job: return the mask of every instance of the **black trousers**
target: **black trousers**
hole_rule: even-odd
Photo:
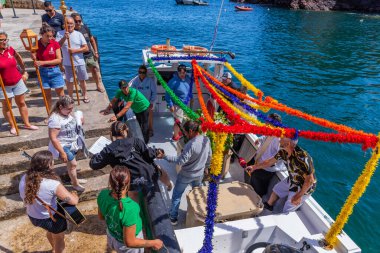
[[[261,197],[265,195],[267,193],[268,187],[272,178],[276,173],[274,172],[269,172],[263,169],[257,169],[259,170],[255,170],[251,175],[250,181],[250,185],[254,188],[255,192]]]
[[[136,117],[137,120],[140,126],[143,136],[145,143],[148,144],[149,140],[149,109],[147,109],[144,111],[139,113],[135,113]]]

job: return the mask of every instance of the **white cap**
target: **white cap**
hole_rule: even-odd
[[[232,79],[232,76],[230,72],[225,72],[222,77],[222,79]]]

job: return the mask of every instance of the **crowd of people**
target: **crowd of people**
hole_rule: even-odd
[[[65,95],[65,87],[69,96],[73,98],[74,71],[80,86],[83,103],[90,103],[90,97],[88,96],[86,80],[88,79],[87,69],[91,72],[96,84],[96,90],[101,93],[105,92],[103,85],[98,62],[99,54],[95,39],[90,30],[83,22],[80,14],[74,13],[70,16],[66,18],[66,28],[65,25],[65,17],[61,14],[55,11],[54,7],[50,1],[45,1],[44,4],[46,14],[42,15],[42,26],[39,33],[40,37],[38,41],[38,50],[31,55],[33,61],[35,66],[39,71],[44,91],[49,109],[52,110],[52,95],[51,90],[54,89],[57,97],[61,97]],[[28,78],[28,74],[25,70],[25,64],[20,54],[15,51],[13,47],[9,45],[9,39],[6,31],[0,31],[0,71],[10,106],[14,97],[14,99],[24,123],[23,128],[30,130],[38,130],[38,126],[32,125],[29,121],[29,114],[27,105],[25,102],[25,95],[28,91],[25,83]],[[0,90],[0,99],[2,103],[2,110],[4,117],[9,124],[9,131],[11,135],[16,135],[16,127],[12,121],[10,112],[4,95],[2,90]]]
[[[113,111],[114,115],[109,118],[111,144],[104,147],[102,151],[92,156],[89,165],[94,171],[109,165],[113,168],[109,176],[109,188],[101,191],[97,197],[98,217],[106,222],[108,248],[120,252],[144,252],[144,248],[151,248],[157,250],[163,247],[163,243],[160,239],[148,240],[144,239],[138,199],[138,192],[159,180],[166,186],[168,191],[172,190],[173,185],[166,170],[155,164],[156,158],[182,166],[175,180],[171,205],[168,215],[172,224],[176,225],[178,221],[178,212],[181,198],[187,186],[196,187],[201,185],[211,163],[212,153],[210,139],[200,130],[200,122],[187,120],[181,108],[166,93],[165,100],[174,120],[172,141],[178,141],[183,134],[187,141],[180,153],[176,156],[167,155],[163,149],[148,147],[149,139],[154,135],[153,126],[153,112],[157,96],[156,85],[153,79],[147,76],[148,69],[141,65],[136,76],[131,81],[121,80],[115,96],[101,113],[107,115]],[[32,224],[47,231],[46,235],[55,253],[65,252],[64,232],[67,227],[67,220],[57,213],[64,213],[56,203],[57,199],[73,205],[78,203],[77,192],[84,192],[86,180],[78,178],[76,156],[78,151],[84,148],[82,132],[83,118],[74,117],[73,82],[74,70],[80,83],[83,102],[89,103],[90,99],[87,92],[88,69],[94,77],[98,92],[104,92],[98,61],[99,56],[96,41],[78,13],[66,18],[67,30],[64,30],[65,18],[55,10],[51,2],[45,1],[45,13],[42,18],[43,24],[40,31],[39,48],[32,56],[35,66],[39,68],[50,111],[47,121],[50,140],[48,150],[40,151],[33,155],[29,168],[20,181],[19,192],[27,208],[27,214]],[[260,196],[268,199],[263,206],[271,212],[278,198],[287,198],[283,212],[295,211],[312,194],[316,186],[315,170],[311,156],[296,144],[298,140],[263,136],[257,141],[258,149],[253,159],[245,169],[247,180]],[[28,109],[25,103],[25,67],[21,57],[12,47],[8,46],[8,38],[6,33],[0,31],[0,72],[10,101],[14,97],[27,130],[35,130],[39,128],[30,124],[28,117]],[[168,84],[176,96],[187,106],[192,99],[192,82],[187,73],[186,65],[180,64]],[[54,171],[54,159],[61,159],[67,166],[67,170],[74,192],[67,190]],[[129,109],[135,114],[143,135],[143,139],[128,136],[128,127],[123,121]],[[290,175],[275,185],[268,198],[268,187],[276,171],[275,164],[281,159],[284,163]],[[15,127],[10,119],[10,115],[4,100],[4,94],[0,93],[0,97],[4,116],[11,126],[10,133],[16,134]],[[224,84],[235,89],[241,89],[233,82],[231,73],[225,72],[221,79]],[[281,117],[277,114],[270,114],[271,122],[281,123]],[[55,90],[58,99],[53,105],[51,89]],[[75,65],[71,65],[70,55]],[[66,85],[68,96],[64,91]]]

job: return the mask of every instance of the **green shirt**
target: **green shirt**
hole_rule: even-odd
[[[142,228],[142,221],[139,215],[140,211],[139,205],[129,197],[124,198],[120,199],[123,205],[123,209],[124,210],[120,211],[119,206],[119,201],[111,196],[111,191],[107,189],[101,191],[97,199],[98,206],[100,211],[105,219],[109,233],[116,239],[120,242],[124,244],[123,235],[123,227],[128,227],[136,224],[136,236],[141,232]]]
[[[120,98],[127,102],[132,102],[131,109],[132,109],[134,113],[140,113],[148,109],[150,105],[150,103],[148,99],[139,91],[134,88],[129,88],[129,92],[126,96],[121,89],[117,89],[115,97]]]

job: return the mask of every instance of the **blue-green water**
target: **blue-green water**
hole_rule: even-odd
[[[232,65],[249,80],[269,95],[290,106],[311,114],[372,133],[380,132],[380,16],[349,13],[295,11],[264,6],[254,6],[253,12],[235,12],[233,3],[225,1],[219,27],[215,49],[229,50],[236,53],[236,59],[231,61]],[[189,44],[210,47],[220,2],[213,0],[208,7],[188,6],[176,6],[174,0],[152,0],[118,1],[82,0],[66,2],[83,15],[85,20],[99,40],[102,63],[103,79],[109,95],[113,95],[119,79],[133,77],[142,61],[141,48],[155,44],[164,44],[167,37],[171,39],[171,44],[179,48],[184,44]],[[370,151],[362,152],[360,145],[321,143],[301,139],[300,144],[311,153],[315,161],[319,185],[314,197],[334,219],[338,213],[356,180],[370,156]],[[374,176],[369,187],[355,208],[345,230],[364,252],[379,252],[380,244],[380,224],[379,171]],[[307,122],[286,116],[284,120],[287,125],[302,129],[323,130]]]

